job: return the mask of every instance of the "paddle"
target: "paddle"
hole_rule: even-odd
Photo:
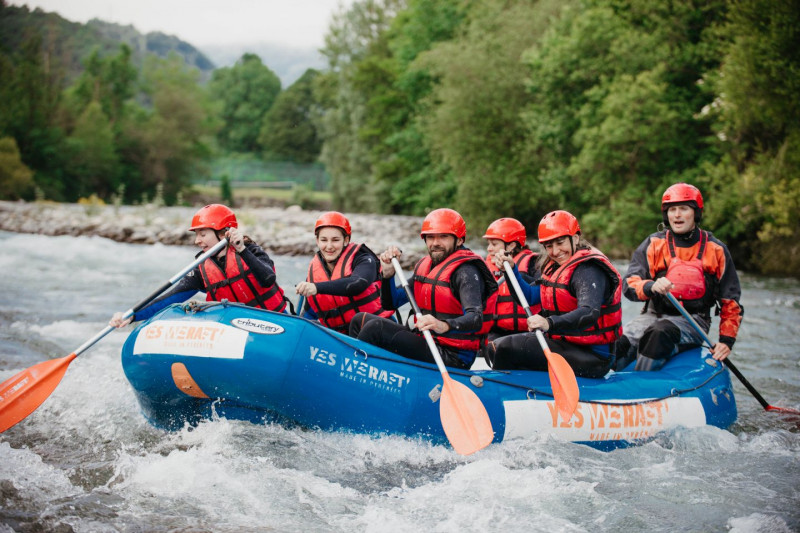
[[[79,355],[88,349],[116,328],[112,326],[107,326],[69,355],[61,358],[41,362],[19,373],[0,384],[0,434],[28,416],[42,404],[59,384],[69,364]],[[135,314],[202,262],[216,254],[227,245],[227,239],[223,239],[170,279],[146,298],[124,313],[123,320]]]
[[[558,411],[564,421],[570,420],[577,407],[579,399],[579,389],[573,369],[560,354],[551,352],[541,331],[537,329],[535,332],[536,336],[548,362],[548,372],[555,402]],[[532,312],[511,266],[508,261],[504,261],[504,268],[516,294],[528,317],[532,316]]]
[[[728,367],[747,389],[753,395],[766,411],[777,412],[794,415],[800,415],[800,411],[789,408],[784,408],[770,405],[744,376],[729,358],[721,361]],[[709,349],[713,349],[714,344],[705,332],[692,316],[674,296],[669,291],[666,295],[672,304],[691,325],[703,339]]]
[[[422,332],[433,357],[443,378],[443,387],[440,399],[440,415],[444,431],[449,441],[457,453],[464,455],[469,455],[487,446],[493,440],[494,434],[488,414],[484,406],[476,394],[466,386],[450,378],[430,331],[426,330]],[[417,319],[422,318],[422,313],[414,297],[397,258],[392,258],[392,264],[411,305]]]

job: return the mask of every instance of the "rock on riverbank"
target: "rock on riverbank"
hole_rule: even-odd
[[[187,230],[192,217],[199,207],[157,207],[152,205],[134,206],[90,206],[44,202],[0,202],[0,230],[48,235],[99,236],[122,242],[142,244],[193,245],[195,235]],[[244,232],[271,254],[310,256],[317,250],[312,230],[321,211],[305,211],[296,206],[284,208],[244,208],[235,210],[240,226]],[[408,269],[426,252],[419,235],[423,217],[391,215],[348,214],[355,242],[363,242],[378,254],[389,245],[397,245],[404,251],[403,266]]]

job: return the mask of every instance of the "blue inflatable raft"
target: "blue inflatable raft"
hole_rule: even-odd
[[[216,303],[193,309],[187,305],[171,305],[134,329],[122,348],[122,365],[148,421],[159,428],[175,429],[216,416],[255,422],[284,422],[322,430],[423,437],[437,443],[447,443],[441,424],[438,401],[443,379],[435,365],[413,361],[327,329],[302,318],[226,303]],[[561,420],[555,407],[547,373],[530,371],[449,370],[451,377],[471,388],[485,405],[495,433],[494,442],[543,434],[608,450],[641,442],[671,428],[711,425],[725,429],[736,421],[737,411],[729,373],[702,348],[681,353],[658,372],[615,372],[602,379],[578,378],[581,402],[571,420]]]

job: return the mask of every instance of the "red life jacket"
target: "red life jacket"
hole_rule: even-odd
[[[503,275],[503,272],[495,265],[493,261],[490,257],[485,257],[484,261],[488,268],[491,273],[492,273],[496,280],[500,279]]]
[[[376,280],[357,296],[341,296],[319,293],[308,298],[308,304],[318,316],[320,322],[327,327],[347,334],[350,321],[357,312],[366,312],[385,317],[390,317],[394,311],[381,309],[380,299],[380,280]],[[313,283],[324,281],[331,281],[352,276],[354,258],[362,245],[351,243],[344,248],[339,256],[330,276],[319,255],[315,254],[310,264],[306,281]]]
[[[674,285],[670,291],[677,299],[688,301],[702,300],[707,290],[702,259],[708,239],[708,233],[700,229],[700,244],[697,257],[688,261],[676,257],[674,237],[670,231],[666,231],[666,238],[670,255],[670,262],[665,275]]]
[[[621,303],[622,285],[620,275],[604,254],[595,249],[578,250],[564,265],[557,266],[551,261],[544,267],[541,279],[541,306],[548,316],[564,314],[577,309],[577,298],[569,292],[568,287],[575,269],[579,264],[592,259],[602,267],[612,283],[612,295],[611,301],[601,305],[601,315],[595,323],[581,331],[566,335],[550,334],[553,339],[562,339],[576,344],[587,345],[607,344],[613,342],[622,335],[621,321],[622,317]]]
[[[258,307],[272,311],[283,312],[286,306],[283,292],[276,282],[271,287],[264,287],[258,282],[248,266],[231,245],[227,249],[225,268],[225,273],[211,257],[199,266],[207,294],[206,301],[219,301],[226,299],[230,301],[239,302],[252,307]]]
[[[499,282],[498,294],[495,315],[495,327],[509,331],[523,332],[528,331],[527,326],[527,316],[522,306],[516,304],[511,294],[512,289],[503,277]],[[524,249],[514,257],[514,261],[517,265],[520,272],[528,272],[530,263],[533,260],[538,256],[528,249]],[[542,308],[538,303],[530,307],[533,314],[538,314]]]
[[[423,314],[431,314],[440,320],[463,316],[464,312],[460,302],[453,293],[450,283],[453,273],[458,267],[467,262],[473,262],[482,273],[486,297],[483,312],[483,324],[478,332],[460,333],[452,330],[440,335],[434,333],[433,338],[439,344],[459,350],[470,350],[477,351],[485,342],[486,336],[492,325],[497,296],[497,284],[483,259],[472,251],[462,248],[454,252],[439,264],[431,268],[432,262],[430,256],[426,256],[417,263],[414,270],[414,296]]]

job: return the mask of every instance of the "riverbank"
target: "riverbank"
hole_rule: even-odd
[[[187,230],[190,220],[199,207],[168,207],[152,205],[130,206],[65,204],[50,202],[14,202],[0,201],[0,230],[12,232],[51,235],[98,236],[121,242],[138,244],[193,245],[195,235]],[[321,211],[305,211],[296,206],[285,207],[236,208],[237,219],[244,232],[271,254],[292,255],[311,255],[317,250],[312,230]],[[404,250],[403,267],[410,268],[426,251],[418,235],[423,217],[393,215],[348,214],[355,242],[363,242],[378,254],[389,245],[396,245]]]

